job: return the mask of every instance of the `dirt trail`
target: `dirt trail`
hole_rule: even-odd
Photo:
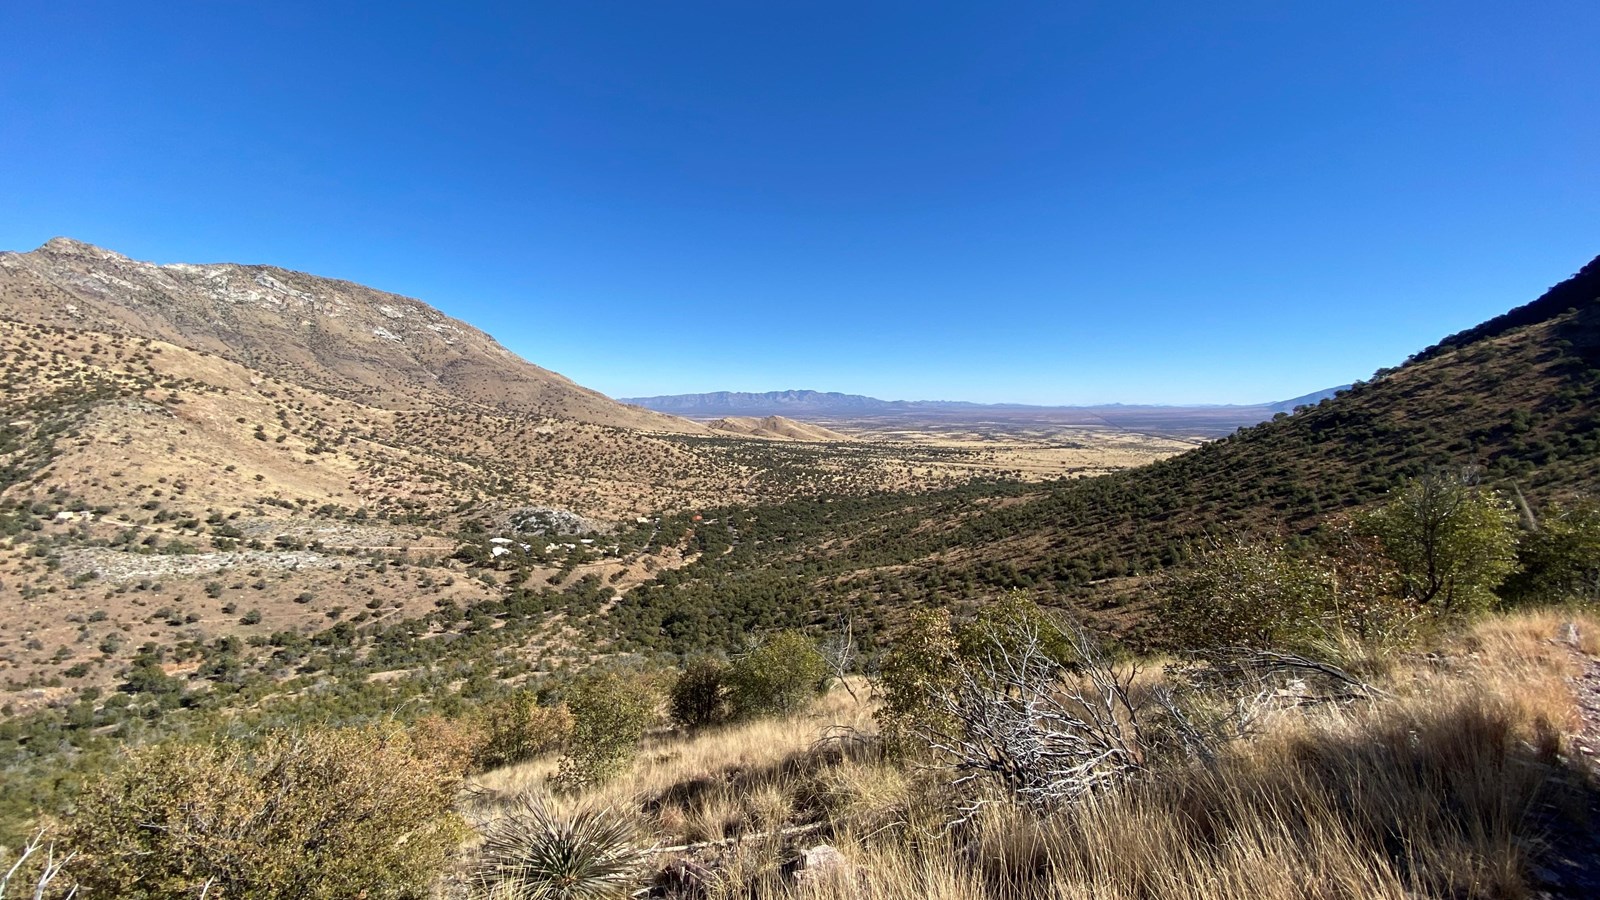
[[[1584,672],[1572,681],[1573,689],[1583,722],[1582,730],[1573,737],[1574,754],[1583,757],[1592,772],[1600,762],[1600,661],[1578,651],[1584,663]]]
[[[1581,663],[1581,672],[1570,681],[1581,719],[1581,726],[1568,743],[1568,761],[1573,770],[1574,784],[1579,794],[1570,805],[1584,809],[1579,822],[1568,821],[1551,826],[1548,850],[1542,863],[1534,867],[1535,899],[1540,900],[1576,900],[1580,898],[1600,898],[1600,660],[1583,652],[1577,624],[1568,624],[1561,637]]]

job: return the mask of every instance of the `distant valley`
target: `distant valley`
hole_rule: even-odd
[[[884,400],[861,395],[805,390],[788,390],[757,393],[724,391],[706,393],[624,398],[621,402],[668,414],[697,420],[736,416],[785,416],[814,422],[847,423],[872,431],[902,431],[923,422],[942,430],[961,424],[1005,431],[1031,427],[1107,427],[1168,437],[1215,438],[1307,405],[1314,405],[1350,387],[1343,385],[1283,401],[1254,404],[1174,405],[1114,404],[1062,406],[927,400]]]

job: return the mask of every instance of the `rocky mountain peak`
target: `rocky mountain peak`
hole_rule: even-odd
[[[55,237],[34,251],[0,255],[0,319],[57,327],[138,336],[212,354],[283,380],[348,399],[386,408],[464,407],[652,431],[704,433],[702,425],[624,405],[517,357],[485,333],[418,300],[348,282],[267,266],[224,263],[154,265],[68,237]]]
[[[68,256],[92,259],[103,259],[126,260],[125,256],[89,243],[65,236],[57,236],[51,238],[39,247],[36,252],[56,256]]]

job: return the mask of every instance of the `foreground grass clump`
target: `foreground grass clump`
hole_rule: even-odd
[[[451,808],[460,784],[459,769],[445,760],[420,754],[405,733],[388,729],[322,729],[272,734],[253,745],[236,742],[155,745],[135,752],[117,769],[89,786],[63,836],[78,855],[70,867],[85,896],[143,898],[189,896],[271,898],[422,897],[464,837],[463,823]]]
[[[793,715],[649,737],[634,764],[601,787],[548,801],[578,810],[594,803],[631,811],[643,845],[678,847],[656,857],[658,887],[683,896],[996,900],[1020,898],[1321,900],[1325,898],[1527,897],[1544,888],[1534,877],[1588,828],[1582,814],[1597,796],[1590,773],[1571,760],[1565,737],[1581,726],[1566,682],[1600,646],[1600,624],[1572,613],[1535,611],[1484,618],[1382,667],[1381,683],[1365,695],[1317,704],[1279,703],[1211,757],[1153,756],[1138,776],[1049,810],[1018,803],[997,783],[957,784],[935,756],[885,753],[874,731],[874,703],[853,703],[838,691]],[[554,762],[537,761],[482,776],[499,797],[544,796]],[[799,879],[791,870],[798,850],[824,842],[839,848],[849,865],[825,877]],[[1133,693],[1161,689],[1160,672],[1125,682]],[[492,801],[480,813],[499,816]]]
[[[1593,798],[1594,785],[1562,759],[1559,732],[1576,726],[1564,680],[1577,664],[1572,648],[1556,641],[1563,617],[1540,613],[1482,621],[1445,651],[1446,667],[1402,667],[1395,672],[1392,698],[1274,715],[1254,737],[1237,742],[1211,764],[1170,767],[1118,790],[1096,794],[1053,816],[1034,816],[1010,804],[994,804],[964,830],[940,836],[850,837],[863,879],[837,895],[877,897],[1060,897],[1129,898],[1516,897],[1530,894],[1529,872],[1554,838],[1584,827],[1579,811]]]

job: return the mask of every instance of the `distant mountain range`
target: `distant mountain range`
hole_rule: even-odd
[[[1051,406],[1007,403],[987,404],[962,401],[919,400],[884,400],[863,395],[807,390],[790,390],[755,393],[727,391],[621,399],[621,402],[671,414],[693,418],[714,418],[726,416],[810,415],[832,418],[846,416],[871,416],[903,413],[1076,412],[1099,417],[1102,413],[1143,412],[1197,412],[1220,413],[1254,422],[1264,420],[1279,412],[1291,412],[1300,406],[1313,405],[1348,388],[1347,384],[1282,401],[1253,404],[1164,405],[1160,404],[1111,404]]]

